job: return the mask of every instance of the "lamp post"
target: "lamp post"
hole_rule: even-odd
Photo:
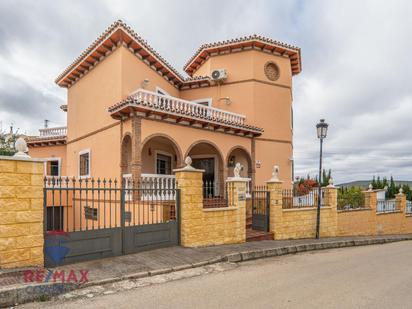
[[[322,195],[321,188],[322,166],[322,153],[323,139],[326,138],[327,134],[328,124],[324,122],[326,121],[324,119],[320,119],[320,121],[316,126],[317,131],[317,135],[320,141],[320,147],[319,168],[319,176],[318,180],[319,184],[318,189],[318,200],[317,211],[316,232],[316,238],[319,239],[320,237],[320,215],[321,203]]]

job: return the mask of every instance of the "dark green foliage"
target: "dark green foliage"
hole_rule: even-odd
[[[375,189],[385,189],[385,186],[387,190],[385,195],[387,199],[394,199],[397,193],[398,195],[399,191],[399,190],[402,186],[403,192],[406,196],[407,200],[412,200],[412,194],[410,186],[408,184],[398,185],[395,182],[392,176],[390,178],[389,182],[388,182],[386,177],[385,176],[381,182],[379,175],[376,180],[374,175],[371,183],[374,190]]]
[[[338,209],[352,209],[363,208],[364,206],[364,196],[361,189],[357,187],[353,187],[349,188],[339,188],[338,193],[338,206],[337,204]]]

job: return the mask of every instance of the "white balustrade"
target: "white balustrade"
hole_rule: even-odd
[[[142,174],[141,177],[135,187],[133,188],[132,175],[130,174],[124,174],[123,177],[125,181],[125,187],[126,191],[125,198],[128,201],[132,201],[133,191],[129,189],[139,189],[139,193],[140,199],[144,201],[157,201],[161,200],[165,201],[170,200],[174,200],[176,197],[176,180],[174,175],[147,174]]]
[[[56,127],[54,128],[49,128],[39,129],[40,137],[49,137],[62,136],[66,136],[67,134],[67,127]]]
[[[396,202],[393,198],[393,200],[377,200],[377,202],[376,209],[377,213],[391,212],[395,212],[397,210],[396,206]]]
[[[139,89],[130,96],[136,99],[143,106],[155,109],[160,109],[173,114],[180,115],[184,115],[190,118],[202,118],[206,120],[220,123],[224,123],[229,125],[240,126],[244,125],[246,117],[244,115],[238,114],[193,102],[170,96],[164,95],[141,89]]]
[[[406,213],[408,214],[412,214],[412,201],[407,200],[406,205]]]

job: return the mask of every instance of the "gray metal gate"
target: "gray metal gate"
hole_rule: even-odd
[[[50,267],[89,260],[115,256],[179,244],[179,214],[180,192],[176,187],[174,181],[163,187],[161,183],[134,182],[130,181],[121,184],[115,180],[54,178],[46,178],[44,190],[44,207],[45,257],[45,266]]]
[[[269,231],[270,211],[270,193],[265,186],[258,186],[253,189],[251,196],[252,198],[252,230],[258,230],[267,232]]]

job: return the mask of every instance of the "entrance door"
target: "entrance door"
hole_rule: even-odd
[[[193,159],[192,164],[194,168],[204,170],[203,176],[204,192],[204,196],[207,197],[212,196],[216,196],[217,194],[216,190],[215,177],[215,159],[213,158],[201,158],[197,159]]]

